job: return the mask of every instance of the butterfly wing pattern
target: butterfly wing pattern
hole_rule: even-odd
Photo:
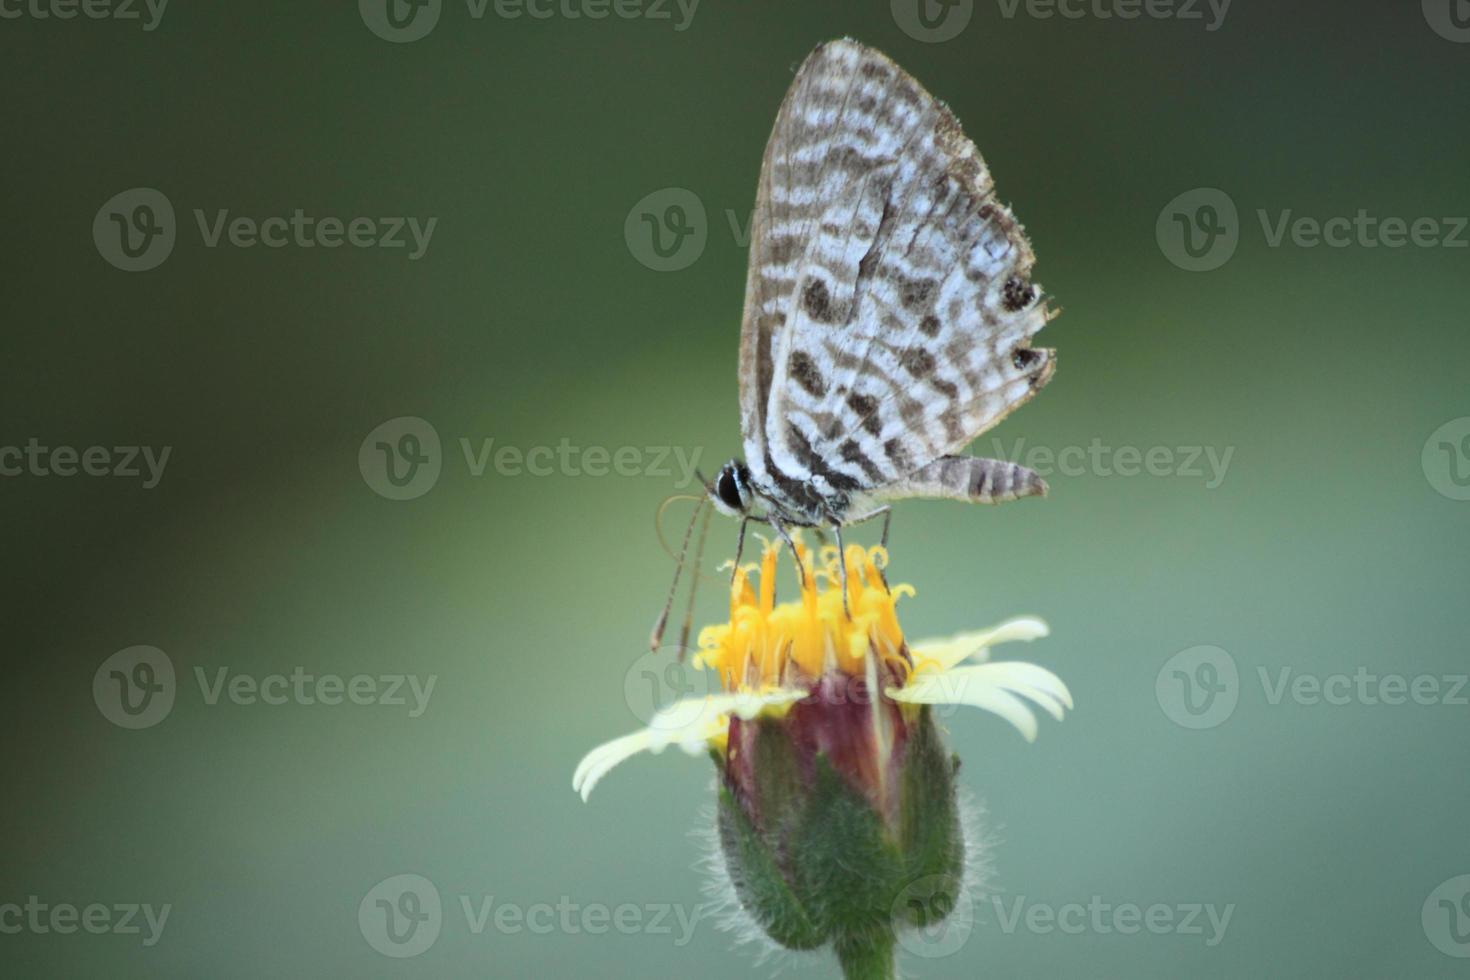
[[[993,502],[1046,492],[1045,484],[1032,471],[1008,462],[952,455],[1028,399],[1052,377],[1056,354],[1030,342],[1051,316],[1030,278],[1034,257],[1020,225],[995,198],[990,173],[951,111],[885,55],[847,39],[819,46],[800,67],[780,109],[763,160],[753,223],[740,355],[742,433],[753,486],[788,522],[848,522],[888,500],[921,495]]]

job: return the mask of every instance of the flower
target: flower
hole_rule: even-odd
[[[973,705],[1009,721],[1030,742],[1038,729],[1029,701],[1059,720],[1073,702],[1064,682],[1045,668],[1022,662],[989,662],[989,650],[999,643],[1045,637],[1049,629],[1039,618],[1015,618],[993,628],[909,645],[897,621],[896,601],[915,592],[909,585],[888,586],[881,570],[888,559],[882,548],[823,549],[820,569],[798,537],[801,589],[793,602],[775,602],[775,574],[780,545],[767,543],[759,568],[739,567],[732,577],[729,621],[702,630],[695,664],[718,675],[720,692],[675,702],[653,715],[648,727],[592,749],[576,768],[572,786],[586,799],[605,773],[632,756],[677,745],[689,754],[710,753],[720,774],[718,830],[725,868],[740,904],[771,940],[789,949],[810,949],[831,942],[848,976],[890,976],[895,930],[935,924],[948,914],[962,885],[965,846],[953,777],[958,760],[945,751],[930,705]],[[846,564],[847,602],[843,601],[839,558]],[[914,882],[925,881],[921,902],[914,899]]]

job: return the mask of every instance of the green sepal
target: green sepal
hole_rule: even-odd
[[[722,785],[719,790],[718,815],[718,830],[731,880],[740,903],[773,941],[788,949],[807,950],[821,946],[828,936],[816,926],[807,910],[788,885],[766,843],[737,804],[729,790]]]
[[[965,843],[956,795],[955,775],[959,759],[946,751],[928,706],[922,706],[910,733],[904,776],[900,829],[908,888],[896,913],[900,924],[924,927],[941,921],[953,910],[963,886]]]

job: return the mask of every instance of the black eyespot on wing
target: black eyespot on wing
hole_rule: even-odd
[[[737,511],[743,510],[743,506],[735,476],[732,469],[728,466],[722,469],[716,481],[715,490],[718,497],[727,507]]]
[[[1018,371],[1027,371],[1034,367],[1042,358],[1041,353],[1031,348],[1016,348],[1012,353],[1012,364]]]
[[[1003,288],[1003,294],[1002,298],[1004,307],[1008,312],[1017,312],[1029,306],[1035,298],[1035,288],[1030,283],[1018,276],[1012,276],[1008,278]]]

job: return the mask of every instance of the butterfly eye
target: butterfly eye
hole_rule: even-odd
[[[743,503],[732,467],[726,466],[721,471],[716,482],[715,491],[721,502],[732,510],[739,511],[743,510]]]

